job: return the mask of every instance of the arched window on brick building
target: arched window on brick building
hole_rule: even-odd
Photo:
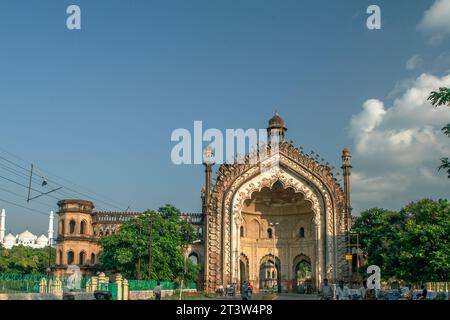
[[[69,232],[70,234],[74,234],[75,232],[76,222],[73,220],[72,219],[69,223]]]
[[[86,253],[83,251],[82,250],[79,254],[79,265],[84,265],[86,262]]]
[[[85,234],[86,230],[86,222],[84,219],[82,222],[81,220],[80,227],[80,234]]]
[[[305,231],[303,227],[302,226],[299,230],[299,236],[300,238],[304,238],[305,236]]]
[[[72,251],[68,251],[67,254],[67,264],[70,265],[74,263],[74,252]]]

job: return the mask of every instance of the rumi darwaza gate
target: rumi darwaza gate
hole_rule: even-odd
[[[212,183],[212,163],[205,163],[205,185],[201,191],[202,213],[180,215],[195,226],[202,241],[191,245],[188,253],[193,262],[202,264],[203,268],[198,282],[203,290],[213,292],[222,285],[236,284],[238,289],[244,281],[251,282],[255,292],[275,287],[281,292],[297,292],[298,286],[307,286],[315,290],[325,278],[335,281],[341,279],[348,280],[351,275],[351,263],[345,260],[348,250],[348,234],[351,222],[350,182],[351,164],[351,154],[346,147],[342,153],[343,190],[327,164],[319,163],[313,155],[309,155],[285,141],[286,127],[283,119],[276,113],[269,121],[268,132],[269,140],[275,135],[279,141],[278,167],[274,169],[264,170],[264,160],[251,162],[248,155],[244,164],[223,164],[218,169],[216,183]],[[91,274],[99,269],[100,238],[116,232],[122,223],[142,213],[114,212],[95,212],[93,202],[81,200],[59,200],[56,273],[63,273],[69,264],[78,264],[84,273]],[[270,143],[262,147],[270,153]]]

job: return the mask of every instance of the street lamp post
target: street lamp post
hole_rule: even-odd
[[[47,270],[47,286],[48,284],[47,292],[50,292],[50,285],[51,267],[51,256],[52,242],[52,238],[50,238],[49,241],[49,253],[48,266],[46,272]]]

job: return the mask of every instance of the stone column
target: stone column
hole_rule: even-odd
[[[122,300],[122,276],[121,274],[117,274],[116,276],[116,280],[115,280],[117,287],[117,300]]]
[[[123,300],[128,300],[129,298],[129,292],[128,281],[129,280],[125,279],[123,281]]]
[[[47,280],[45,278],[41,278],[39,286],[39,293],[47,293]]]
[[[315,212],[315,215],[313,219],[313,225],[315,236],[315,275],[314,274],[315,280],[315,284],[316,288],[320,288],[321,281],[323,280],[321,274],[322,269],[321,266],[323,260],[322,253],[321,230],[321,226],[320,211],[319,213]]]
[[[91,278],[91,291],[93,292],[97,290],[98,278],[99,277],[94,276],[92,277]]]
[[[106,280],[105,275],[103,272],[101,272],[98,277],[98,281],[99,289],[101,290],[105,290],[105,284]]]

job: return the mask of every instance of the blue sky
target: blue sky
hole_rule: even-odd
[[[82,193],[94,192],[107,203],[97,203],[98,207],[113,210],[130,206],[134,212],[170,203],[187,212],[200,212],[200,190],[203,184],[203,168],[197,165],[176,167],[170,160],[172,130],[179,128],[192,129],[194,120],[202,120],[204,128],[263,128],[276,109],[286,121],[289,140],[316,152],[339,168],[341,148],[360,146],[354,157],[355,177],[355,207],[360,210],[374,205],[396,209],[407,202],[427,196],[448,198],[450,185],[444,176],[435,172],[442,149],[436,142],[437,153],[424,159],[414,153],[420,149],[411,142],[401,153],[419,161],[406,164],[412,171],[406,172],[402,161],[383,166],[362,148],[361,143],[386,157],[390,157],[376,140],[395,131],[400,135],[388,136],[390,140],[416,132],[440,140],[436,133],[449,116],[434,110],[436,117],[425,123],[409,119],[406,126],[397,121],[401,116],[379,119],[376,115],[406,112],[399,101],[413,88],[426,90],[430,84],[447,84],[450,67],[450,45],[446,21],[436,26],[423,21],[426,10],[437,4],[433,0],[413,1],[196,1],[0,1],[0,147],[48,171],[49,180],[57,175],[69,180],[60,182]],[[36,233],[47,231],[46,216],[0,202],[7,210],[7,231],[18,232],[27,226]],[[22,198],[0,190],[0,197],[44,212],[56,207],[56,200],[44,197],[29,204]],[[66,9],[71,3],[81,6],[82,30],[69,31],[66,27]],[[366,28],[366,9],[371,4],[380,5],[382,15],[382,30],[371,31]],[[379,130],[362,141],[357,126],[370,118],[375,121]],[[411,179],[411,173],[422,171],[431,180],[422,186]],[[26,190],[0,179],[0,187],[26,196]],[[0,175],[26,183],[25,177],[13,176],[0,168]],[[399,195],[389,190],[398,190],[396,183],[405,186]],[[448,5],[448,0],[438,0],[444,8]],[[417,142],[427,146],[427,140]],[[408,144],[407,137],[400,142]]]

